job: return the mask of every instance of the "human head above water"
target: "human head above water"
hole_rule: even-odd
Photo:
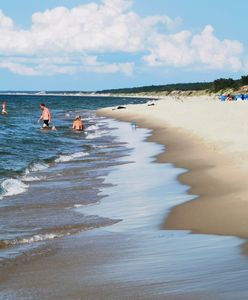
[[[40,108],[43,109],[47,106],[43,103],[40,103]]]

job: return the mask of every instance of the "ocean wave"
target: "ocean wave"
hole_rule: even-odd
[[[94,148],[98,149],[102,149],[109,148],[111,147],[108,145],[94,145]]]
[[[6,248],[10,246],[25,244],[30,244],[43,241],[50,240],[64,236],[61,234],[48,233],[46,234],[38,234],[33,236],[20,239],[8,240],[4,240],[0,241],[0,249]]]
[[[100,137],[108,133],[108,131],[104,130],[100,131],[97,131],[93,133],[87,133],[86,135],[86,139],[95,139]]]
[[[9,247],[18,245],[29,244],[56,239],[62,237],[80,233],[87,230],[96,229],[96,228],[109,226],[117,223],[121,221],[122,220],[114,220],[106,218],[96,217],[91,221],[87,221],[86,219],[86,222],[81,224],[75,224],[65,225],[62,227],[55,228],[51,230],[51,232],[38,233],[34,235],[14,239],[10,240],[6,239],[7,240],[0,240],[0,249],[8,248]]]
[[[36,163],[32,164],[31,166],[29,166],[28,170],[31,172],[35,172],[44,170],[48,168],[49,166],[48,164],[42,163]]]
[[[25,182],[32,182],[39,181],[46,178],[44,177],[46,176],[38,176],[24,175],[26,176],[22,176],[22,180]]]
[[[25,182],[29,182],[38,181],[45,178],[44,176],[34,176],[30,174],[33,172],[37,172],[42,171],[50,167],[48,166],[50,165],[43,163],[33,163],[35,164],[31,164],[25,171],[23,176],[21,176],[21,180]]]
[[[29,187],[28,182],[40,181],[46,178],[45,176],[38,176],[37,174],[36,172],[42,171],[48,168],[49,168],[49,164],[38,162],[39,163],[34,163],[27,167],[23,174],[16,178],[9,178],[5,179],[1,182],[0,183],[0,191],[2,191],[0,195],[0,199],[3,199],[3,197],[12,196],[16,195],[21,194],[27,191]],[[65,155],[60,155],[55,161],[56,163],[61,162],[66,162],[82,157],[89,155],[89,153],[87,152],[79,152],[77,153]],[[36,173],[35,176],[31,173]]]
[[[94,119],[94,117],[84,117],[83,120],[86,121],[90,121]]]
[[[97,130],[100,128],[96,125],[89,125],[91,126],[87,127],[87,130],[91,130],[89,131],[93,130]]]
[[[34,176],[30,174],[33,172],[38,172],[46,169],[50,166],[49,165],[44,163],[35,163],[26,168],[23,175],[16,178],[8,178],[4,180],[0,183],[0,190],[2,190],[2,192],[0,196],[0,199],[3,199],[3,197],[12,196],[20,194],[26,192],[29,186],[26,182],[38,181],[45,178],[44,176]]]
[[[57,163],[62,162],[66,162],[74,160],[74,159],[86,156],[90,155],[89,154],[88,152],[79,152],[72,154],[61,155],[54,161]]]
[[[74,203],[73,208],[79,208],[85,206],[82,204],[75,204]]]
[[[48,166],[50,165],[43,163],[35,163],[31,165],[25,170],[24,175],[20,178],[25,182],[27,182],[38,181],[45,178],[44,176],[34,176],[30,174],[33,172],[37,172],[42,171],[50,167]]]
[[[24,183],[24,182],[19,179],[15,179],[11,178],[10,179],[6,179],[1,183],[1,187],[3,191],[2,195],[0,196],[1,200],[4,196],[11,196],[23,193],[24,192],[28,189],[28,185]]]

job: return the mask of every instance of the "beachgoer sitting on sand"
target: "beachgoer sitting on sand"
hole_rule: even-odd
[[[2,105],[2,113],[3,115],[7,115],[8,114],[7,111],[7,104],[5,100]]]
[[[74,121],[72,127],[74,130],[82,130],[84,129],[84,125],[82,121],[80,116],[77,116]]]

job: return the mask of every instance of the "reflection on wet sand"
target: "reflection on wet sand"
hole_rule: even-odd
[[[158,164],[153,157],[162,151],[163,147],[157,144],[145,142],[144,138],[149,135],[149,130],[138,128],[135,132],[130,128],[130,124],[110,121],[111,126],[117,128],[112,131],[118,136],[120,141],[127,141],[127,148],[132,149],[129,156],[118,159],[119,165],[111,166],[108,173],[104,174],[103,179],[104,186],[100,189],[101,200],[89,206],[79,206],[76,211],[86,216],[94,215],[104,218],[122,220],[105,228],[86,231],[76,235],[68,236],[49,242],[46,247],[52,251],[44,256],[38,256],[24,264],[18,264],[9,269],[2,279],[1,290],[1,297],[9,299],[147,299],[244,299],[248,292],[246,280],[248,273],[248,260],[240,251],[241,239],[230,237],[192,234],[186,231],[161,230],[161,225],[165,217],[174,206],[189,200],[192,196],[187,194],[189,187],[178,182],[177,177],[186,171],[182,169],[176,169],[172,164]]]

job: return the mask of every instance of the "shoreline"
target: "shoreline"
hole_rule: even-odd
[[[29,298],[42,299],[142,299],[210,299],[244,299],[243,295],[247,295],[246,276],[248,272],[247,259],[240,254],[240,247],[243,241],[237,238],[200,235],[193,235],[186,232],[159,229],[166,213],[177,203],[182,203],[191,198],[186,193],[188,188],[177,181],[177,176],[184,171],[169,164],[158,164],[165,159],[162,155],[163,146],[151,141],[158,138],[150,135],[151,130],[139,128],[135,131],[126,123],[109,120],[102,121],[108,123],[112,135],[116,137],[118,157],[114,164],[104,176],[104,182],[99,195],[101,200],[91,205],[83,205],[74,211],[83,216],[96,216],[121,221],[109,226],[84,231],[49,241],[28,258],[27,252],[20,260],[4,269],[1,279],[1,294],[4,299],[25,299]],[[159,125],[155,131],[159,136],[163,135],[165,129]],[[179,141],[169,129],[166,136],[171,132],[171,141]],[[124,146],[122,156],[119,152],[119,142]],[[82,172],[82,166],[75,160],[75,164]],[[115,148],[109,147],[112,154]],[[144,122],[144,126],[152,125]],[[241,271],[244,279],[240,278]]]
[[[248,199],[248,191],[246,184],[248,177],[248,173],[245,163],[245,157],[234,157],[237,147],[230,147],[224,151],[224,140],[214,141],[204,136],[204,131],[201,127],[196,133],[191,130],[190,126],[183,128],[180,123],[176,121],[172,124],[173,115],[168,121],[165,109],[175,105],[175,101],[168,103],[163,105],[166,100],[159,100],[154,107],[147,107],[147,105],[130,105],[124,110],[102,109],[98,111],[99,115],[108,117],[123,121],[131,122],[135,121],[139,126],[154,130],[148,140],[164,145],[166,150],[156,157],[156,161],[164,163],[171,163],[176,166],[188,170],[178,177],[179,181],[184,184],[189,186],[188,194],[196,197],[194,199],[174,207],[161,226],[163,229],[180,230],[189,230],[193,233],[212,234],[230,236],[234,236],[246,239],[248,238]],[[205,107],[213,105],[215,110],[216,102],[209,99],[201,104]],[[188,104],[181,103],[182,111],[176,114],[182,116],[185,111],[183,106]],[[198,123],[206,121],[199,117]],[[202,115],[207,114],[203,110],[200,114]],[[176,106],[179,107],[180,103],[178,101]],[[173,114],[173,109],[169,112]],[[188,121],[185,117],[186,125]],[[202,136],[198,133],[202,131]],[[224,113],[223,118],[227,117]]]

